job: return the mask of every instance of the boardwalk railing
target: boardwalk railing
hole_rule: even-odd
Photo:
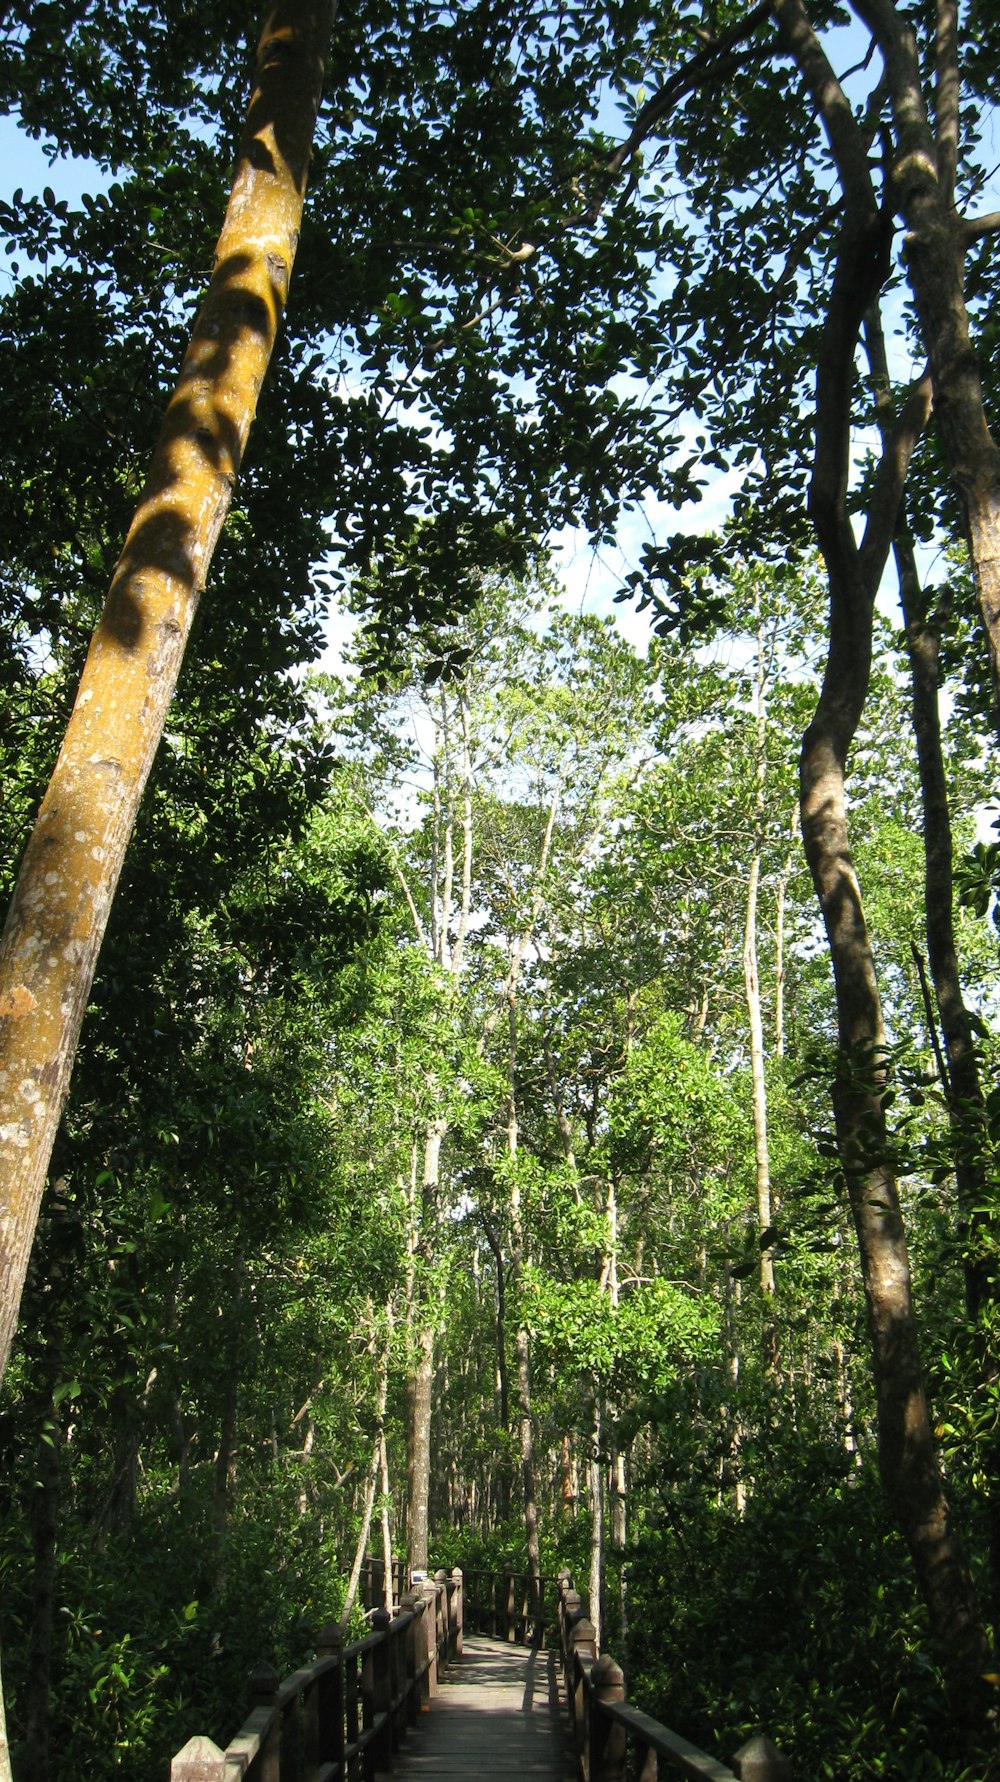
[[[468,1569],[463,1572],[466,1628],[471,1632],[480,1633],[512,1643],[539,1645],[543,1642],[546,1628],[554,1624],[557,1610],[557,1580],[545,1577],[534,1579],[508,1565],[502,1572]]]
[[[333,1623],[319,1636],[316,1659],[282,1681],[275,1670],[263,1669],[250,1680],[250,1714],[224,1752],[208,1737],[196,1736],[172,1759],[169,1782],[373,1782],[376,1772],[391,1769],[392,1756],[437,1689],[439,1672],[462,1653],[463,1588],[461,1571],[424,1580],[403,1596],[393,1617],[382,1608],[372,1611],[370,1633],[346,1645],[340,1627]]]
[[[696,1782],[790,1782],[790,1765],[767,1737],[755,1737],[745,1743],[734,1757],[731,1769],[627,1702],[623,1671],[610,1654],[597,1655],[595,1631],[568,1571],[562,1572],[558,1581],[557,1623],[567,1702],[584,1782],[658,1782],[661,1759],[666,1768],[663,1774],[684,1776]]]
[[[360,1598],[366,1610],[371,1611],[387,1605],[385,1599],[385,1564],[383,1558],[366,1555],[362,1565],[360,1580]],[[406,1560],[394,1557],[391,1567],[391,1599],[393,1611],[397,1610],[402,1597],[409,1588]],[[435,1576],[445,1576],[443,1572]]]

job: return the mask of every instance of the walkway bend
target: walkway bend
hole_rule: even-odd
[[[467,1778],[471,1782],[493,1782],[494,1778],[548,1779],[552,1782],[572,1782],[577,1770],[565,1714],[560,1709],[555,1654],[467,1634],[462,1659],[453,1662],[437,1693],[393,1762],[393,1776],[408,1782],[437,1782],[437,1778]]]

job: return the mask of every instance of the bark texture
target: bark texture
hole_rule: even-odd
[[[800,805],[804,848],[826,929],[836,987],[839,1045],[833,1096],[839,1154],[858,1242],[871,1342],[881,1476],[884,1489],[909,1549],[935,1632],[944,1646],[955,1708],[962,1717],[979,1718],[983,1709],[981,1675],[988,1665],[988,1647],[975,1593],[949,1510],[935,1448],[920,1357],[906,1240],[895,1179],[888,1162],[884,1111],[885,1039],[874,961],[849,840],[845,782],[847,757],[868,695],[875,593],[896,531],[908,463],[930,411],[929,378],[918,380],[891,426],[883,426],[883,451],[871,488],[862,543],[856,542],[847,503],[855,364],[864,318],[876,304],[888,272],[892,216],[875,198],[868,159],[868,145],[811,25],[803,0],[776,0],[774,14],[822,121],[840,177],[843,206],[832,285],[817,364],[815,450],[808,505],[830,584],[829,652],[816,712],[804,738],[800,760]],[[881,0],[866,0],[859,13],[894,10]]]
[[[331,0],[277,0],[259,42],[256,80],[211,283],[197,320],[136,511],[87,660],[61,751],[24,857],[0,948],[0,1376],[9,1356],[48,1160],[68,1089],[78,1037],[115,888],[178,674],[190,629],[229,502],[286,297],[300,226],[307,171],[333,12]]]
[[[935,55],[935,115],[933,124],[925,97],[917,38],[909,20],[892,0],[854,0],[855,10],[870,29],[882,52],[892,109],[894,134],[892,175],[894,202],[906,226],[907,273],[933,383],[935,417],[951,474],[961,502],[973,575],[989,650],[995,721],[1000,723],[1000,453],[987,425],[978,360],[972,343],[964,289],[965,252],[981,231],[958,213],[954,201],[959,139],[960,70],[957,0],[939,0]]]

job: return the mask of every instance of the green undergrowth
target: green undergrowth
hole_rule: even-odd
[[[744,1516],[674,1482],[629,1543],[623,1567],[608,1554],[602,1645],[623,1662],[630,1701],[725,1763],[753,1733],[766,1732],[790,1760],[794,1777],[818,1782],[985,1782],[989,1753],[960,1739],[946,1702],[942,1675],[903,1544],[890,1523],[875,1470],[861,1468],[845,1476],[843,1452],[819,1450],[801,1455],[798,1470],[750,1493]],[[525,1569],[522,1530],[513,1522],[492,1537],[441,1532],[434,1542],[435,1561],[471,1570]],[[546,1535],[543,1570],[551,1576],[566,1564],[584,1595],[589,1567],[590,1520],[582,1515]],[[627,1633],[622,1631],[622,1569]]]
[[[248,1712],[248,1679],[262,1665],[274,1665],[283,1675],[307,1658],[320,1628],[339,1613],[345,1589],[337,1552],[325,1542],[318,1523],[257,1492],[245,1495],[235,1507],[222,1559],[206,1503],[148,1498],[139,1508],[131,1532],[96,1542],[90,1530],[63,1529],[56,1574],[50,1742],[55,1777],[71,1752],[75,1771],[97,1782],[151,1782],[168,1775],[170,1758],[194,1733],[208,1734],[224,1748]],[[30,1565],[26,1565],[21,1531],[9,1524],[0,1531],[0,1628],[15,1776],[20,1774],[30,1608]]]
[[[961,1743],[946,1704],[942,1675],[903,1543],[889,1523],[875,1471],[824,1477],[822,1465],[806,1465],[775,1488],[752,1495],[742,1521],[727,1507],[679,1501],[646,1529],[629,1554],[629,1632],[625,1657],[631,1699],[693,1741],[727,1761],[750,1734],[766,1731],[790,1760],[793,1775],[819,1782],[982,1782],[989,1764],[986,1752]]]

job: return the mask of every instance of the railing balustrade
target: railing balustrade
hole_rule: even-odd
[[[541,1644],[547,1621],[555,1623],[567,1705],[583,1782],[654,1782],[679,1775],[693,1782],[790,1782],[789,1762],[764,1735],[746,1741],[727,1766],[626,1701],[625,1675],[611,1654],[598,1655],[594,1629],[568,1570],[555,1579],[534,1580],[508,1566],[500,1573],[472,1570],[416,1579],[410,1591],[394,1565],[392,1616],[385,1610],[382,1562],[369,1560],[362,1580],[372,1630],[361,1639],[345,1645],[340,1627],[332,1624],[320,1638],[315,1659],[282,1681],[274,1670],[260,1670],[251,1681],[251,1713],[224,1752],[206,1737],[193,1738],[171,1762],[170,1782],[374,1782],[375,1774],[391,1771],[393,1756],[437,1690],[439,1673],[460,1654],[465,1629],[523,1645]]]
[[[563,1571],[558,1580],[557,1624],[566,1698],[584,1782],[659,1782],[661,1760],[665,1767],[663,1774],[685,1776],[693,1782],[790,1782],[790,1764],[765,1735],[748,1740],[735,1755],[731,1769],[626,1701],[625,1676],[611,1654],[597,1655],[595,1631],[568,1571]]]
[[[250,1682],[250,1714],[224,1751],[204,1735],[191,1739],[171,1762],[170,1782],[372,1782],[377,1772],[391,1769],[392,1757],[437,1689],[439,1673],[462,1652],[463,1613],[463,1575],[458,1570],[421,1581],[400,1596],[396,1612],[391,1617],[382,1606],[372,1608],[370,1633],[345,1645],[341,1628],[332,1623],[318,1639],[315,1658],[282,1681],[275,1670],[261,1669]]]
[[[556,1579],[543,1577],[536,1579],[507,1565],[499,1572],[470,1568],[463,1571],[466,1625],[468,1630],[512,1643],[538,1645],[543,1644],[546,1628],[554,1623],[556,1611]]]

